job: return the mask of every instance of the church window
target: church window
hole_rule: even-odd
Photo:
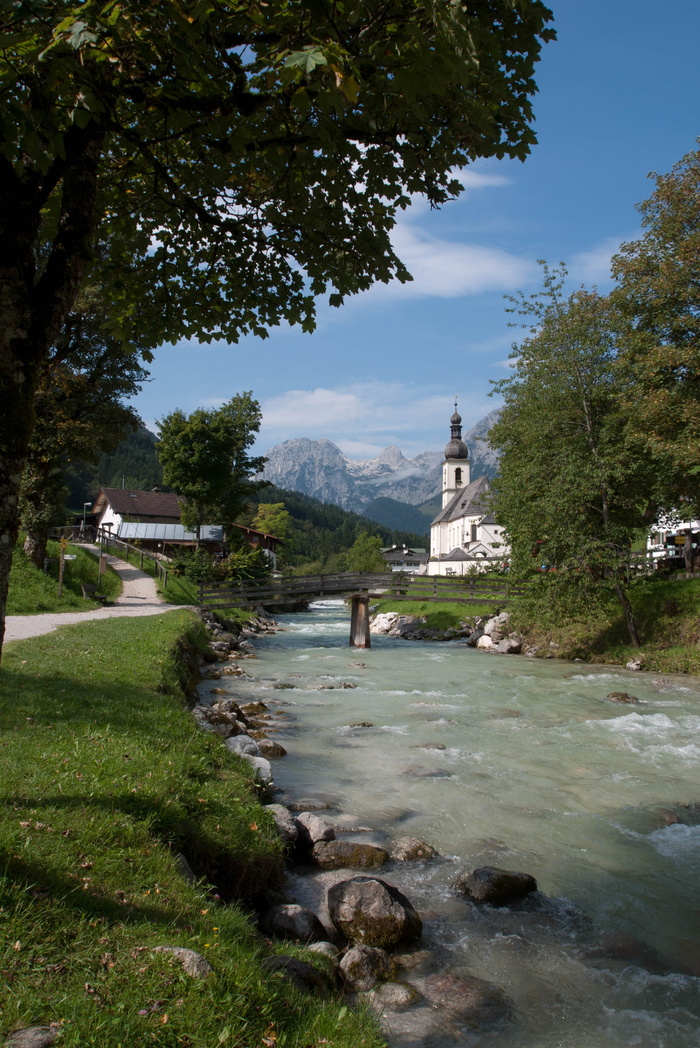
[[[477,541],[477,524],[472,522],[471,527],[471,541],[473,542]]]
[[[456,486],[461,486],[462,482],[462,470],[458,467],[455,471],[455,482]]]

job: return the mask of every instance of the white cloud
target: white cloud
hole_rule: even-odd
[[[262,400],[263,419],[258,446],[265,449],[289,439],[303,437],[314,439],[324,437],[332,441],[350,458],[375,458],[387,445],[397,445],[408,458],[426,450],[441,450],[449,436],[449,418],[453,410],[454,390],[450,387],[438,393],[407,384],[376,382],[335,389],[325,388],[291,390]],[[494,404],[481,390],[459,396],[459,407],[466,429],[494,408]]]
[[[589,250],[580,252],[573,255],[568,266],[570,278],[578,283],[593,284],[599,285],[609,283],[611,279],[610,268],[611,258],[617,253],[623,240],[619,238],[610,237],[597,246]]]

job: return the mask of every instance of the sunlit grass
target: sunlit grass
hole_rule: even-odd
[[[101,606],[98,602],[82,598],[82,584],[98,584],[98,559],[89,552],[71,545],[66,552],[77,559],[64,561],[63,594],[58,598],[58,572],[59,542],[51,541],[48,545],[47,552],[50,561],[46,573],[35,567],[25,555],[19,543],[14,551],[7,608],[7,614],[29,614],[83,610],[88,610]],[[116,598],[121,592],[121,581],[115,572],[108,568],[100,581],[99,591],[110,599]]]
[[[303,994],[261,966],[271,947],[257,932],[242,900],[279,883],[282,872],[280,845],[268,813],[262,807],[248,765],[226,751],[220,739],[197,730],[181,691],[186,662],[174,655],[179,649],[194,670],[193,653],[203,642],[202,626],[186,611],[156,617],[102,621],[66,627],[48,636],[6,644],[0,676],[0,954],[4,991],[0,1001],[0,1036],[27,1025],[60,1023],[65,1046],[124,1048],[145,1044],[199,1048],[221,1045],[260,1046],[262,1040],[296,1048],[331,1042],[339,1048],[380,1044],[372,1023],[344,1008],[333,994],[325,1001]],[[202,981],[193,980],[168,956],[151,952],[158,945],[184,946],[205,955],[215,973]],[[190,884],[178,866],[178,853],[183,853],[200,880]],[[291,952],[283,942],[272,950]]]

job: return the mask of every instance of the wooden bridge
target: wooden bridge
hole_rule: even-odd
[[[491,605],[501,607],[515,595],[525,592],[524,584],[507,580],[473,576],[453,578],[441,576],[419,576],[407,573],[339,573],[326,575],[285,577],[256,582],[201,584],[199,588],[199,602],[206,610],[221,611],[234,607],[241,608],[259,607],[270,608],[281,605],[303,604],[314,600],[350,596],[352,601],[350,646],[366,648],[370,646],[369,621],[369,601],[379,599],[458,603],[468,605]]]

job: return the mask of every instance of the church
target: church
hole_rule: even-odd
[[[490,488],[488,478],[484,475],[472,481],[470,477],[470,465],[468,449],[462,439],[462,420],[456,409],[450,420],[451,436],[446,448],[442,471],[442,509],[431,523],[431,543],[428,575],[465,575],[475,568],[485,569],[485,558],[496,558],[499,564],[507,558],[509,551],[502,534],[502,529],[496,522],[489,508],[488,499]]]

